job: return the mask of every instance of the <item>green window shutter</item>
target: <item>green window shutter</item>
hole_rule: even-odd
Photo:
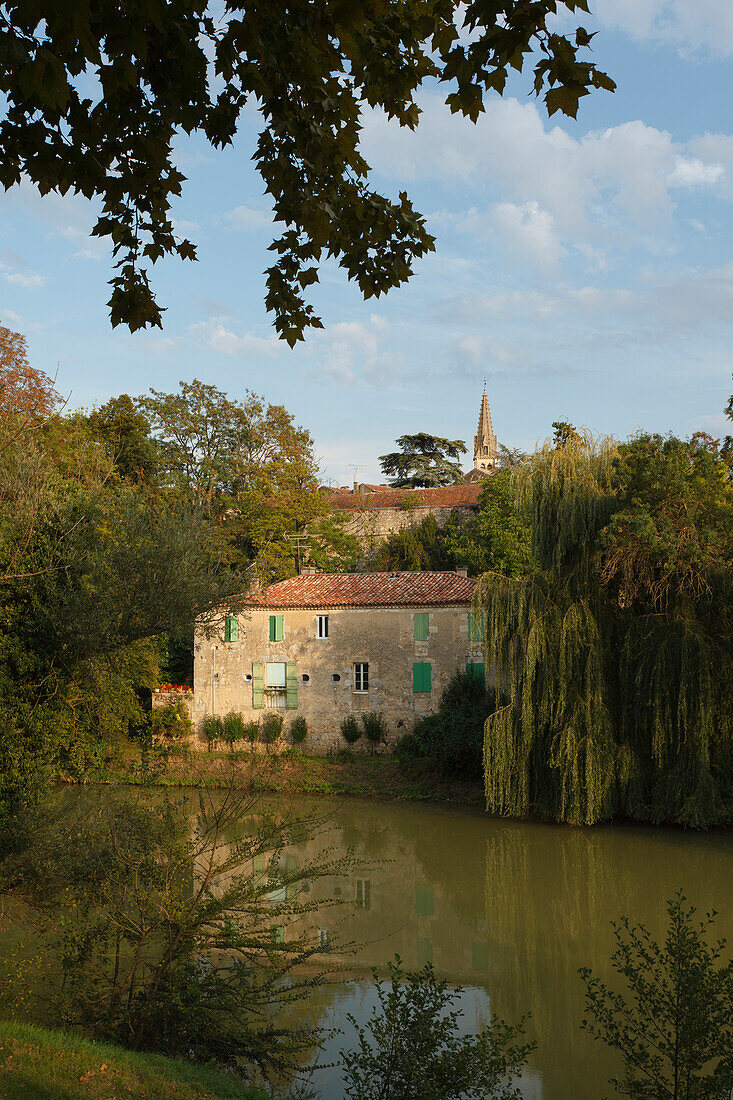
[[[429,613],[414,613],[414,639],[417,641],[424,641],[428,640],[429,634]]]
[[[472,642],[481,642],[483,639],[483,618],[481,613],[476,611],[469,611],[469,640]]]
[[[482,662],[470,662],[466,664],[466,671],[468,675],[485,681],[485,664]]]
[[[283,641],[283,615],[271,615],[269,618],[269,641]]]
[[[257,662],[252,665],[253,709],[260,709],[264,708],[264,664],[261,662]]]
[[[227,616],[225,619],[224,642],[229,642],[238,641],[238,618],[233,616]]]
[[[433,941],[428,937],[417,936],[417,965],[421,968],[429,963],[433,964]]]
[[[431,693],[431,664],[428,662],[415,662],[413,665],[413,693]]]
[[[286,709],[297,709],[298,703],[298,689],[297,664],[288,662],[286,666]]]

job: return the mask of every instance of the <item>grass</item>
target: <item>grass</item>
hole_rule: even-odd
[[[201,1066],[156,1055],[128,1051],[112,1045],[88,1040],[74,1034],[7,1020],[0,1022],[0,1100],[267,1100],[266,1092],[247,1087],[227,1075]]]
[[[394,755],[386,753],[375,754],[344,748],[330,756],[308,756],[298,747],[279,754],[260,754],[255,757],[248,749],[220,753],[192,752],[177,747],[160,760],[155,782],[166,787],[217,787],[229,785],[233,771],[240,787],[279,793],[354,796],[376,801],[424,801],[484,806],[483,778],[479,775],[474,780],[442,778],[425,760],[399,761]],[[135,767],[139,760],[139,749],[130,743],[123,756],[95,780],[128,783],[140,782],[140,776]]]

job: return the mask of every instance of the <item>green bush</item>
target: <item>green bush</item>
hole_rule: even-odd
[[[385,741],[388,733],[388,727],[386,721],[381,713],[375,711],[373,712],[366,712],[362,714],[361,718],[363,730],[368,741],[374,745]]]
[[[182,700],[178,699],[167,704],[163,707],[155,708],[151,713],[151,726],[153,735],[178,739],[190,736],[193,730],[193,726],[187,709]]]
[[[238,712],[230,712],[222,720],[223,739],[232,747],[234,743],[242,739],[245,734],[245,724],[242,714]]]
[[[353,744],[361,737],[362,731],[357,718],[355,715],[349,715],[342,720],[340,728],[342,735],[348,744]]]
[[[261,729],[261,734],[263,742],[267,744],[271,744],[278,740],[281,735],[283,727],[283,715],[273,710],[267,712],[263,719]]]
[[[438,711],[417,720],[414,727],[414,735],[419,753],[429,758],[442,773],[449,775],[460,774],[480,777],[482,773],[484,726],[486,719],[496,708],[496,692],[487,688],[483,677],[465,672],[457,672],[442,693]]]
[[[259,738],[259,722],[253,719],[246,722],[244,728],[244,738],[253,744],[257,742]]]
[[[206,715],[201,722],[201,730],[208,743],[209,749],[211,749],[212,745],[222,738],[223,734],[223,727],[221,717],[214,715]]]
[[[294,718],[291,724],[290,730],[292,739],[295,744],[301,744],[305,739],[308,732],[308,726],[305,717],[299,715]]]
[[[400,761],[405,761],[417,758],[423,756],[419,741],[414,733],[407,733],[400,738],[395,747],[395,754]]]

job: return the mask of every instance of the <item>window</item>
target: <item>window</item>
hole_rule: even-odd
[[[418,916],[432,916],[434,913],[434,904],[433,887],[429,884],[416,884],[415,889],[415,911]]]
[[[331,679],[332,683],[336,683],[340,682],[341,678],[339,673],[333,673],[331,677]]]
[[[433,946],[432,939],[427,937],[417,936],[417,959],[418,967],[422,968],[429,963],[433,963]]]
[[[353,688],[354,692],[364,693],[368,692],[369,680],[369,667],[368,663],[355,663],[353,667],[354,669],[354,684]]]
[[[413,665],[413,693],[430,693],[432,689],[431,682],[431,664],[428,662],[415,662]]]
[[[226,616],[224,623],[224,642],[231,642],[238,641],[239,633],[239,627],[238,618],[233,616]]]
[[[267,662],[265,667],[266,669],[266,686],[269,688],[286,688],[286,662]]]
[[[429,613],[414,613],[414,639],[417,641],[424,641],[428,640],[429,634]]]
[[[320,639],[327,639],[329,636],[329,619],[328,615],[319,615],[318,620],[317,637]]]
[[[319,928],[319,948],[323,951],[328,951],[330,948],[330,930],[323,928]]]
[[[355,907],[368,910],[372,907],[370,901],[371,885],[370,880],[364,879],[356,879],[355,888]]]
[[[269,615],[269,640],[272,642],[283,641],[283,615]]]
[[[469,676],[481,680],[485,680],[485,664],[481,662],[468,662],[466,665],[466,671]]]

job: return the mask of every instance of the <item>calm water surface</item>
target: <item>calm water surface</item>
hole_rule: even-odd
[[[681,887],[699,911],[719,910],[717,933],[733,938],[733,832],[698,834],[677,830],[621,826],[581,829],[493,820],[478,812],[451,808],[303,798],[291,803],[294,814],[329,813],[329,830],[288,853],[301,869],[327,846],[354,852],[355,868],[343,878],[312,881],[310,899],[331,903],[318,910],[314,922],[325,949],[324,958],[344,979],[316,991],[307,1009],[311,1022],[345,1029],[345,1034],[328,1041],[321,1060],[332,1060],[351,1035],[347,1012],[364,1022],[376,1000],[369,968],[384,965],[398,952],[407,968],[416,969],[431,960],[439,977],[462,987],[465,1030],[474,1030],[496,1014],[512,1021],[529,1012],[528,1036],[539,1045],[521,1085],[525,1097],[534,1100],[598,1100],[614,1067],[607,1052],[578,1029],[583,1016],[583,988],[576,971],[587,964],[604,979],[612,978],[608,960],[614,944],[609,921],[625,914],[660,938],[666,925],[665,900]],[[320,1070],[315,1081],[324,1100],[340,1100],[342,1090],[338,1070]],[[1,942],[0,954],[7,954],[12,944]]]
[[[666,926],[665,900],[681,887],[701,912],[718,909],[718,932],[733,939],[733,835],[727,831],[696,835],[679,830],[621,826],[580,829],[492,820],[480,813],[419,805],[398,806],[348,800],[335,812],[333,840],[356,851],[357,860],[382,861],[337,882],[314,884],[314,889],[340,897],[346,904],[323,912],[321,935],[362,944],[351,967],[354,980],[331,991],[312,1016],[326,1026],[348,1026],[346,1013],[366,1020],[375,1000],[368,967],[384,964],[398,952],[409,969],[432,961],[438,975],[463,988],[466,1029],[474,1029],[495,1013],[511,1021],[531,1012],[527,1034],[539,1044],[521,1088],[526,1098],[594,1100],[603,1095],[608,1075],[616,1068],[603,1047],[578,1030],[583,1016],[583,987],[576,970],[587,964],[604,978],[612,978],[608,960],[614,944],[609,921],[626,913],[659,937]],[[316,1078],[324,1100],[341,1097],[339,1071],[323,1071]],[[346,1034],[326,1045],[326,1060],[346,1044]],[[314,806],[315,799],[295,805],[299,812]]]

